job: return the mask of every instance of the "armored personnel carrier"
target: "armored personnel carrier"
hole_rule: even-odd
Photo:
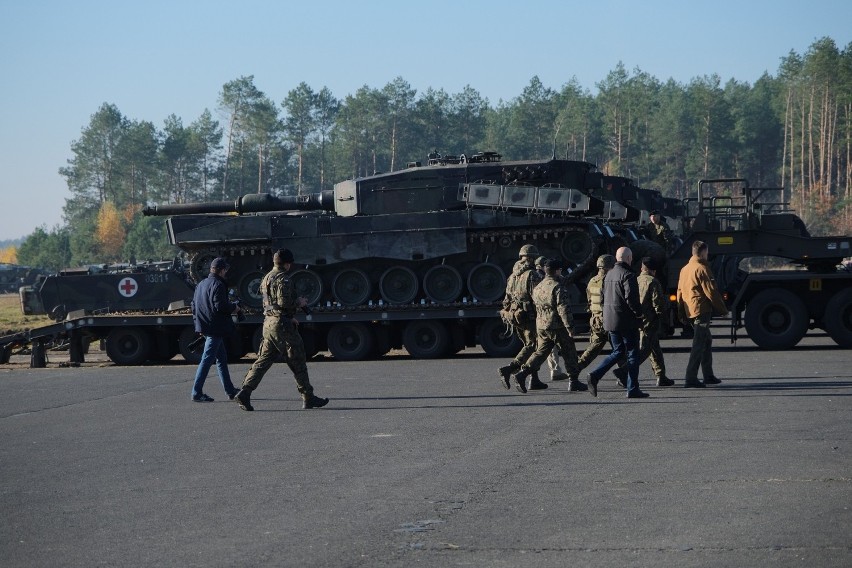
[[[297,267],[292,277],[300,294],[308,298],[311,305],[359,306],[374,303],[402,305],[424,301],[441,305],[458,301],[495,302],[503,297],[506,279],[523,244],[535,243],[542,255],[560,259],[581,272],[593,266],[596,257],[616,235],[604,222],[623,196],[604,186],[604,177],[592,163],[555,159],[532,161],[503,161],[498,153],[482,153],[469,157],[432,155],[425,166],[417,161],[404,170],[343,181],[329,191],[294,197],[277,197],[267,194],[246,195],[233,202],[159,205],[146,208],[144,214],[168,216],[169,241],[191,255],[190,272],[196,282],[207,274],[210,262],[217,256],[229,257],[239,294],[249,306],[260,307],[259,284],[275,249],[288,248],[294,252]],[[628,218],[617,211],[612,217]]]

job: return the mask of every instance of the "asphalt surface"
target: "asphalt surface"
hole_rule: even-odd
[[[822,337],[785,352],[765,352],[716,338],[715,367],[724,384],[702,390],[681,388],[689,341],[666,340],[667,366],[679,386],[663,389],[650,386],[650,365],[642,367],[643,384],[653,397],[627,401],[608,375],[596,400],[587,393],[569,393],[564,382],[526,395],[502,389],[495,370],[502,362],[471,351],[447,360],[425,361],[398,355],[372,362],[309,361],[309,371],[317,394],[333,398],[325,409],[302,411],[291,373],[283,365],[274,366],[254,395],[255,413],[242,412],[224,394],[214,371],[205,389],[217,402],[199,405],[188,399],[194,367],[180,364],[125,368],[95,362],[76,368],[27,369],[23,364],[0,367],[0,512],[0,564],[6,568],[44,566],[508,566],[800,566],[852,566],[852,356]],[[250,361],[231,366],[233,377],[242,378]]]

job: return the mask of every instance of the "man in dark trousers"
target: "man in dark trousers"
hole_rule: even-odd
[[[263,297],[264,316],[263,337],[257,358],[247,373],[236,399],[241,409],[248,411],[254,410],[250,402],[250,395],[259,385],[263,377],[278,357],[283,357],[294,376],[298,390],[303,400],[303,410],[324,407],[330,399],[317,397],[309,380],[303,341],[297,328],[298,322],[295,318],[295,310],[307,307],[307,298],[297,297],[295,287],[289,277],[289,271],[294,261],[293,253],[287,249],[281,249],[273,255],[274,268],[264,276],[259,289]]]
[[[721,294],[716,286],[708,260],[708,248],[705,242],[695,241],[692,245],[692,256],[689,262],[680,270],[677,294],[679,318],[683,324],[691,324],[694,330],[692,347],[685,374],[685,388],[702,388],[709,384],[718,384],[722,381],[715,376],[712,366],[712,335],[709,328],[711,317],[715,314],[721,316],[727,315],[728,311]],[[703,374],[704,382],[700,382],[697,377],[699,365]]]
[[[227,355],[224,343],[225,339],[233,333],[235,326],[231,315],[242,310],[237,304],[229,301],[227,284],[225,278],[230,266],[224,258],[219,257],[212,261],[208,277],[200,282],[195,289],[192,308],[195,331],[205,336],[204,350],[196,372],[191,395],[194,402],[214,402],[213,398],[203,393],[203,386],[210,369],[215,361],[220,380],[228,398],[233,399],[239,390],[232,384],[227,363]]]
[[[609,332],[613,350],[602,363],[588,375],[589,392],[597,397],[597,385],[600,379],[626,352],[628,369],[627,398],[645,398],[649,395],[639,389],[638,379],[640,356],[639,330],[642,314],[639,298],[637,278],[631,268],[632,252],[628,247],[620,247],[616,253],[616,266],[606,274],[603,287],[603,319],[604,329]]]

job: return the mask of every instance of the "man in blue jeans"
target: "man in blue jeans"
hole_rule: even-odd
[[[601,378],[626,352],[628,369],[627,398],[646,398],[650,395],[639,390],[638,379],[640,360],[640,335],[639,330],[642,319],[642,311],[639,298],[637,277],[631,268],[632,252],[628,247],[620,247],[616,253],[616,264],[607,274],[604,280],[602,292],[603,300],[603,327],[610,335],[612,351],[597,368],[588,374],[588,384],[591,395],[597,397],[597,385]]]
[[[233,333],[235,326],[231,315],[242,310],[239,306],[229,300],[227,285],[225,279],[229,266],[224,258],[219,257],[213,260],[208,277],[197,285],[192,304],[192,311],[196,331],[206,337],[203,354],[197,369],[191,395],[194,402],[214,402],[213,398],[203,393],[203,387],[211,366],[216,362],[219,378],[226,393],[231,401],[240,390],[232,384],[227,363],[227,355],[224,343],[225,338]]]

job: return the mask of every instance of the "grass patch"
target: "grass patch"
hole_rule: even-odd
[[[52,321],[47,315],[31,316],[27,316],[23,314],[21,309],[20,298],[18,294],[0,294],[0,335],[4,335],[52,323]]]

